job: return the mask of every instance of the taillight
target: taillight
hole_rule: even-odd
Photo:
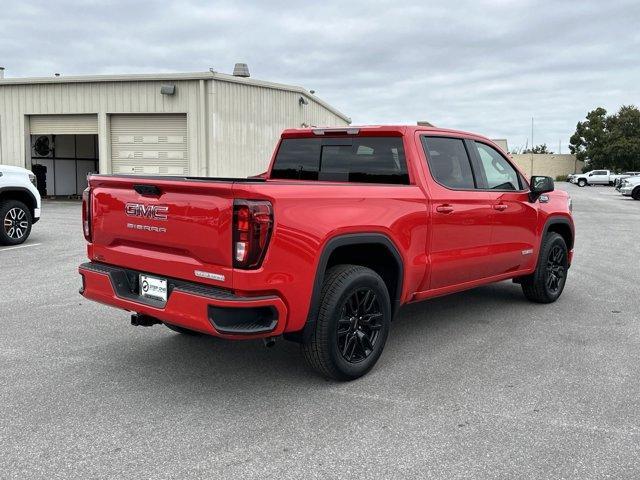
[[[254,269],[259,267],[265,255],[273,228],[273,209],[271,203],[267,201],[241,200],[234,200],[233,229],[233,263],[235,268]]]
[[[82,198],[82,221],[84,237],[88,242],[92,242],[91,229],[91,192],[89,187],[83,191]]]

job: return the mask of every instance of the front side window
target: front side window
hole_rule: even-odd
[[[423,147],[427,157],[429,169],[433,177],[439,184],[452,189],[475,189],[475,184],[469,158],[463,140],[455,138],[422,136]]]
[[[282,140],[272,169],[271,178],[371,183],[408,184],[409,179],[403,145],[401,137],[358,137],[356,138],[318,138],[286,139]]]
[[[480,160],[480,164],[484,171],[488,189],[501,190],[521,190],[519,175],[512,165],[496,150],[492,147],[482,143],[474,142],[476,146]]]

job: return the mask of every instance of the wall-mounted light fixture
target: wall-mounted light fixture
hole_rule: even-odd
[[[299,104],[300,106],[304,106],[308,105],[308,101],[302,96],[300,96],[299,100]]]
[[[163,95],[174,95],[176,90],[176,88],[174,84],[165,84],[161,86],[160,93]]]

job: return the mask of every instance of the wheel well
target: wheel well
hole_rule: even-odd
[[[386,245],[375,243],[367,243],[363,244],[349,244],[338,247],[330,254],[325,271],[335,265],[346,264],[360,265],[371,269],[377,273],[383,280],[389,292],[392,306],[392,311],[395,312],[400,294],[399,288],[401,288],[401,273],[398,261]]]
[[[36,205],[34,200],[30,194],[26,191],[18,190],[9,190],[0,192],[0,202],[8,200],[15,200],[19,201],[23,203],[29,208],[32,218],[33,218],[35,211]]]
[[[573,233],[570,226],[564,223],[554,223],[549,226],[547,232],[554,232],[560,234],[564,239],[569,251],[573,248]]]

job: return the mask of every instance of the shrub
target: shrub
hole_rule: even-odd
[[[555,181],[560,182],[566,182],[567,180],[568,175],[558,175],[557,177],[556,175]]]

